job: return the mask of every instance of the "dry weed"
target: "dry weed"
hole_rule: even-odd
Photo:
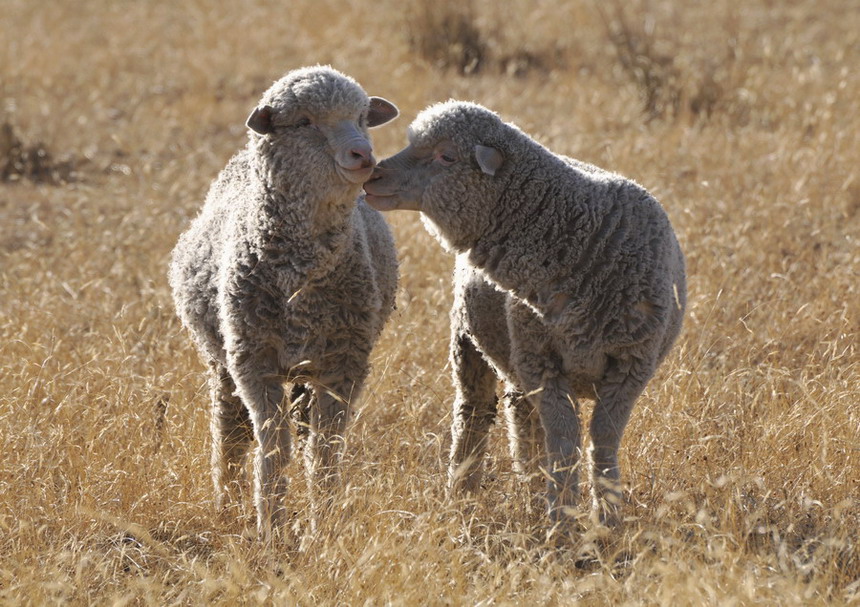
[[[27,178],[0,183],[0,602],[6,604],[574,604],[858,604],[860,600],[860,351],[860,151],[856,145],[860,14],[848,0],[774,2],[636,2],[602,16],[594,5],[559,1],[464,2],[492,68],[463,76],[473,59],[462,55],[445,71],[418,57],[401,29],[407,15],[388,0],[367,8],[344,0],[219,2],[55,3],[6,0],[0,27],[0,103],[23,148],[38,140],[56,158],[85,158],[81,179],[51,187]],[[403,275],[396,313],[374,355],[374,371],[349,437],[343,488],[330,516],[307,542],[307,494],[297,460],[291,471],[295,527],[278,551],[253,542],[250,503],[239,505],[232,519],[214,516],[208,469],[208,422],[203,367],[173,312],[165,275],[168,252],[201,203],[208,183],[245,139],[244,119],[263,88],[290,68],[329,61],[402,108],[402,119],[374,133],[380,158],[401,147],[406,125],[426,104],[451,97],[475,99],[497,110],[554,149],[629,175],[653,191],[666,207],[687,252],[690,278],[689,316],[679,343],[638,404],[621,450],[630,499],[627,527],[611,538],[592,528],[569,550],[547,546],[539,488],[513,478],[502,427],[492,432],[488,481],[475,499],[451,502],[444,495],[451,394],[447,359],[450,258],[426,235],[415,215],[392,215]],[[551,59],[546,69],[525,69],[517,79],[497,66],[520,48]],[[657,69],[662,79],[637,73]]]

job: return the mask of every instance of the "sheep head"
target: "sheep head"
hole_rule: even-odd
[[[301,155],[309,159],[313,166],[330,169],[345,185],[354,186],[362,183],[369,178],[376,164],[367,129],[387,123],[398,115],[398,110],[392,103],[380,97],[369,97],[354,80],[330,68],[317,66],[293,71],[277,82],[264,94],[260,103],[249,115],[246,124],[252,133],[252,137],[267,157],[277,161],[279,156]]]
[[[379,211],[418,210],[437,228],[431,230],[443,243],[456,249],[467,248],[470,241],[479,236],[488,223],[497,199],[505,183],[508,165],[512,164],[512,154],[505,134],[508,128],[493,112],[475,104],[460,102],[449,102],[429,107],[419,115],[408,129],[409,145],[395,155],[380,162],[364,187],[368,203]]]

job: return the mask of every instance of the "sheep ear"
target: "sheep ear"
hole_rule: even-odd
[[[503,155],[496,149],[491,147],[480,145],[476,145],[474,149],[477,162],[483,172],[491,176],[495,176],[496,172],[502,165],[504,161]]]
[[[246,121],[246,126],[257,133],[263,135],[269,134],[274,131],[274,127],[272,121],[274,111],[271,106],[265,105],[254,109]]]
[[[382,125],[396,118],[399,114],[399,110],[395,105],[383,98],[379,97],[370,97],[370,105],[368,115],[368,127],[370,128]]]

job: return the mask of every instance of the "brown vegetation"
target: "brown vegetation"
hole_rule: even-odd
[[[860,14],[849,0],[675,2],[638,0],[622,4],[472,0],[455,35],[477,41],[485,65],[461,57],[448,65],[426,54],[416,39],[432,40],[436,24],[426,6],[454,7],[454,1],[351,3],[344,0],[217,2],[119,2],[50,3],[7,0],[0,28],[0,121],[12,144],[0,146],[0,167],[17,166],[0,186],[0,603],[182,603],[383,604],[845,604],[860,602],[860,199],[860,111]],[[204,370],[173,312],[165,276],[168,252],[201,203],[209,182],[245,139],[244,120],[263,88],[292,67],[319,62],[332,64],[401,107],[401,119],[373,133],[380,158],[402,147],[406,125],[425,105],[448,97],[474,99],[500,112],[553,149],[633,177],[661,199],[678,231],[689,263],[689,316],[679,343],[635,409],[621,452],[630,501],[626,528],[611,541],[591,531],[568,550],[546,546],[539,493],[513,477],[501,425],[493,429],[487,485],[474,500],[448,502],[444,487],[452,393],[446,361],[451,259],[425,234],[416,215],[392,215],[403,277],[396,313],[374,355],[374,370],[349,437],[344,486],[334,511],[311,542],[297,542],[307,530],[307,492],[295,458],[290,506],[296,513],[295,540],[269,551],[247,537],[253,522],[250,500],[224,520],[212,514]],[[75,176],[42,179],[21,160],[40,148],[49,174],[68,158]],[[504,57],[535,58],[510,68]]]

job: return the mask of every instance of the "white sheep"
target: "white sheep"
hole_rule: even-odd
[[[426,108],[409,127],[409,147],[381,162],[365,187],[368,202],[379,210],[420,210],[427,229],[449,250],[457,253],[452,318],[451,360],[456,391],[449,476],[451,488],[471,490],[478,488],[488,429],[495,416],[497,375],[507,383],[504,404],[516,469],[525,471],[531,457],[528,442],[543,440],[550,516],[563,529],[572,527],[571,507],[577,502],[581,435],[577,404],[582,397],[596,400],[590,427],[594,507],[604,524],[617,524],[622,497],[617,452],[634,403],[680,333],[686,298],[684,257],[662,206],[643,187],[618,175],[553,153],[482,105],[451,101]],[[540,427],[530,427],[537,416]]]
[[[375,163],[366,129],[388,122],[399,114],[396,107],[382,98],[371,97],[352,79],[326,66],[294,70],[273,84],[247,119],[249,143],[229,161],[210,189],[201,213],[181,236],[173,252],[169,276],[178,313],[211,369],[212,419],[212,475],[219,507],[236,492],[243,460],[253,438],[257,441],[254,463],[254,495],[259,533],[268,538],[284,519],[285,470],[291,454],[289,403],[284,403],[284,382],[293,383],[293,396],[312,395],[303,401],[311,426],[305,456],[312,491],[332,484],[350,411],[369,370],[368,356],[393,308],[397,277],[397,262],[392,237],[385,221],[359,197],[362,182],[370,176]]]

